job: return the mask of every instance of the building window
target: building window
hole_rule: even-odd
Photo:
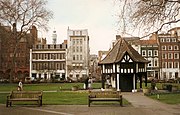
[[[166,46],[162,46],[162,50],[166,50]]]
[[[166,59],[166,54],[164,53],[162,53],[162,59]]]
[[[79,39],[77,39],[76,42],[76,44],[79,44]]]
[[[51,54],[51,59],[55,59],[55,54]]]
[[[59,64],[60,65],[61,64],[56,63],[56,70],[59,70],[60,68]]]
[[[80,36],[82,36],[82,31],[80,31]]]
[[[65,64],[63,62],[63,69],[65,69]]]
[[[178,67],[179,63],[178,62],[174,62],[174,68],[178,68],[179,66]]]
[[[166,42],[170,42],[170,38],[168,38],[167,37]]]
[[[177,45],[175,45],[174,48],[174,50],[179,50],[179,49]]]
[[[39,54],[39,59],[43,59],[43,55],[41,54]]]
[[[152,67],[152,61],[153,60],[149,60],[151,61],[149,64],[148,62],[148,67]]]
[[[80,45],[82,45],[82,39],[80,39]]]
[[[172,72],[169,72],[169,77],[171,80],[172,76]]]
[[[37,64],[33,63],[33,67],[32,70],[36,70],[36,65]]]
[[[166,72],[163,72],[163,76],[165,80],[166,78]]]
[[[154,59],[154,66],[157,67],[158,65],[158,59]]]
[[[172,46],[168,46],[168,50],[172,50]]]
[[[60,53],[58,54],[57,55],[57,59],[62,59],[62,55]]]
[[[65,54],[63,54],[63,59],[65,59]]]
[[[80,60],[82,60],[82,55],[80,55]]]
[[[173,66],[172,67],[172,62],[168,62],[168,68],[172,68]]]
[[[178,53],[174,53],[174,59],[179,59],[179,54]]]
[[[73,52],[75,52],[75,46],[73,46]]]
[[[73,38],[73,45],[75,45],[75,40]]]
[[[50,49],[50,45],[48,45],[48,49]]]
[[[73,55],[73,60],[75,60],[75,55]]]
[[[82,52],[82,46],[80,46],[80,52]]]
[[[79,52],[79,47],[77,45],[76,50],[76,52]]]
[[[36,59],[36,55],[34,54],[32,54],[32,59]]]
[[[44,54],[40,54],[42,55],[42,58],[40,59],[44,60]]]
[[[160,42],[164,42],[164,38],[159,39],[162,41]]]
[[[62,44],[60,44],[60,48],[62,48]]]
[[[172,53],[168,53],[168,59],[172,59],[173,58]]]
[[[152,56],[152,50],[148,50],[148,56]]]
[[[167,68],[166,62],[162,62],[162,68]]]
[[[146,56],[146,50],[142,50],[142,56]]]
[[[154,50],[154,56],[158,56],[158,50]]]
[[[79,55],[77,55],[77,60],[79,60]]]
[[[176,38],[172,38],[172,42],[176,42]]]

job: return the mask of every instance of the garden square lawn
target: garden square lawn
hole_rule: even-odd
[[[46,104],[50,105],[48,104],[57,105],[55,104],[62,105],[82,105],[87,104],[88,99],[87,101],[88,93],[86,92],[79,92],[67,91],[64,91],[60,92],[44,92],[43,95],[43,104],[48,105]]]
[[[180,93],[174,93],[170,94],[161,94],[159,95],[159,99],[157,98],[158,96],[156,95],[150,95],[149,97],[160,101],[164,103],[171,104],[180,104]]]
[[[87,105],[88,103],[88,91],[86,90],[75,91],[71,91],[72,86],[79,86],[80,89],[83,89],[83,83],[49,83],[45,84],[23,84],[23,90],[40,90],[44,91],[43,94],[43,105]],[[0,93],[0,103],[1,103],[5,104],[6,102],[7,95],[13,90],[16,90],[17,84],[0,84],[0,92],[8,92],[6,93]],[[93,88],[96,88],[100,89],[101,85],[101,83],[93,83]],[[123,100],[123,105],[129,105],[130,103],[124,99]],[[18,102],[14,104],[29,104],[26,102]],[[105,102],[105,103],[102,104],[110,104]],[[110,103],[113,104],[113,103],[114,102]]]

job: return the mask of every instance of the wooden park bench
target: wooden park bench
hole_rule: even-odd
[[[13,91],[7,96],[6,107],[8,107],[8,105],[12,106],[12,102],[23,101],[36,101],[38,105],[38,106],[42,106],[42,91]]]
[[[116,101],[120,103],[120,106],[124,106],[122,104],[122,96],[119,91],[89,91],[88,101],[88,105],[90,108],[90,104],[94,101]]]

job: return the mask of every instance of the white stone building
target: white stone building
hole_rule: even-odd
[[[79,30],[70,30],[68,27],[67,34],[68,38],[67,45],[68,48],[67,49],[66,66],[66,75],[67,79],[75,81],[85,77],[89,76],[89,54],[90,56],[89,41],[88,31],[87,29]]]

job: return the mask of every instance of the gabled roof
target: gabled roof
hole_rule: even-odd
[[[148,63],[149,61],[143,58],[132,46],[128,44],[129,43],[122,38],[119,38],[115,45],[109,52],[105,58],[101,61],[100,60],[99,64],[108,64],[120,62],[124,56],[125,53],[127,52],[134,62],[137,62]]]

